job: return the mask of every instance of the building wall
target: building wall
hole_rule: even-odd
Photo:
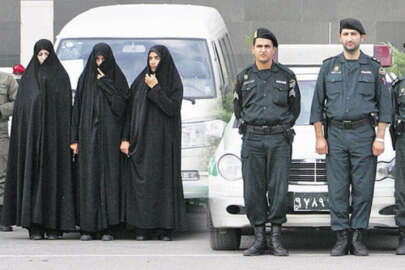
[[[19,58],[20,40],[20,1],[12,0],[0,0],[0,63],[0,67],[4,67],[11,66],[16,63],[18,63]]]
[[[246,37],[252,34],[257,27],[263,26],[272,30],[276,35],[280,43],[288,44],[303,43],[337,43],[339,20],[346,17],[355,17],[361,20],[365,27],[367,34],[366,42],[371,43],[387,41],[404,50],[403,45],[405,41],[405,6],[401,0],[304,0],[172,0],[54,0],[54,31],[56,36],[65,24],[75,16],[87,9],[102,5],[138,3],[171,3],[205,5],[217,8],[224,18],[232,37],[234,48],[239,60],[239,68],[250,63],[252,59]],[[3,6],[0,10],[0,36],[9,36],[4,43],[0,42],[0,66],[10,65],[16,61],[18,53],[19,43],[19,1],[13,0],[0,0]]]

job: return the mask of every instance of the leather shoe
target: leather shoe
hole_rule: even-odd
[[[11,226],[0,225],[0,231],[3,232],[9,232],[13,230]]]
[[[93,240],[93,239],[92,235],[88,234],[81,234],[80,240],[83,241],[89,241]]]
[[[101,240],[104,241],[110,241],[114,240],[114,239],[113,235],[109,234],[104,234],[103,236],[102,234]]]

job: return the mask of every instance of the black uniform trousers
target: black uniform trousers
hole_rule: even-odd
[[[328,197],[330,209],[332,230],[336,231],[347,229],[367,229],[368,227],[373,197],[376,172],[376,165],[377,159],[372,153],[372,146],[375,136],[375,130],[369,125],[365,125],[352,129],[343,129],[333,126],[329,126],[328,133],[328,153],[326,157],[328,188]],[[350,214],[350,205],[352,210]]]
[[[288,203],[287,195],[288,191],[288,177],[291,160],[291,146],[287,141],[283,134],[278,134],[264,135],[252,133],[248,131],[243,137],[241,154],[242,160],[242,172],[244,184],[244,199],[247,212],[247,216],[252,226],[264,225],[267,221],[273,224],[281,224],[286,222],[286,215]]]

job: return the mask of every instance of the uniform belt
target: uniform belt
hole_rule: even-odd
[[[247,131],[256,134],[265,135],[278,134],[283,133],[284,130],[290,128],[288,127],[284,127],[280,125],[267,126],[267,125],[260,126],[254,125],[247,125]]]
[[[367,124],[370,125],[370,120],[367,118],[363,119],[354,121],[349,120],[345,121],[329,120],[330,125],[337,127],[341,129],[354,129],[363,126]]]

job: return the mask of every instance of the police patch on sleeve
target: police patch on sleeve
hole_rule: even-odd
[[[238,100],[239,98],[239,97],[236,91],[234,93],[234,99]]]
[[[292,78],[289,82],[289,87],[291,88],[295,88],[296,81],[293,79]]]

